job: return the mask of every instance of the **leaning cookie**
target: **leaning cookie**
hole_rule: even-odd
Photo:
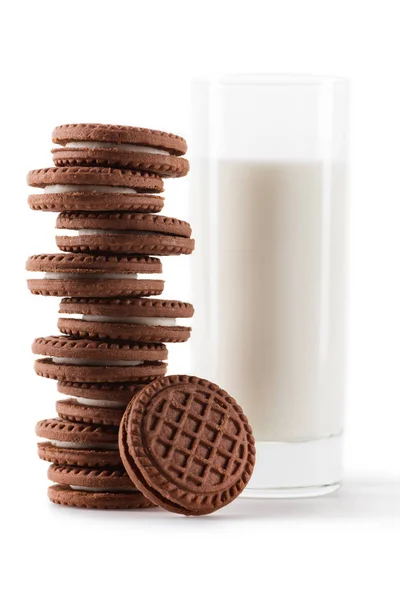
[[[158,295],[163,291],[164,285],[163,281],[153,276],[163,271],[160,260],[154,257],[92,255],[88,254],[59,254],[35,255],[29,258],[26,264],[27,271],[31,272],[28,281],[28,287],[31,293],[48,296],[87,297],[125,297]],[[137,278],[142,274],[149,274],[153,277],[149,279]]]
[[[40,189],[39,193],[31,194],[28,198],[29,205],[32,209],[59,212],[67,210],[99,211],[108,210],[129,210],[137,212],[158,212],[163,208],[164,199],[156,194],[163,190],[162,180],[156,176],[143,173],[124,170],[94,167],[56,167],[52,168],[35,170],[30,172],[27,179],[29,185]]]
[[[126,471],[137,488],[152,502],[172,512],[188,515],[205,515],[220,509],[236,498],[244,489],[251,477],[255,462],[255,443],[251,428],[241,408],[230,395],[211,382],[191,376],[178,376],[162,378],[148,385],[133,398],[124,414],[119,431],[119,448]]]
[[[115,382],[126,381],[147,383],[166,373],[167,363],[161,362],[169,356],[164,344],[143,344],[132,342],[110,342],[90,340],[76,339],[65,336],[51,336],[44,338],[39,338],[34,341],[32,347],[33,353],[47,357],[38,359],[34,363],[35,372],[40,376],[51,379],[84,382]]]
[[[164,177],[180,177],[186,175],[189,170],[189,162],[180,156],[186,152],[187,146],[185,140],[178,136],[164,132],[136,127],[94,124],[75,124],[57,126],[53,133],[53,142],[64,147],[52,149],[54,163],[58,166],[71,166],[82,165],[116,167],[154,173]]]
[[[191,227],[187,222],[177,219],[158,215],[140,214],[128,212],[96,212],[92,213],[71,211],[62,213],[58,216],[56,224],[56,242],[59,249],[69,252],[98,252],[103,253],[147,255],[169,255],[190,254],[194,248],[194,241],[191,237]]]
[[[184,342],[190,338],[191,327],[181,325],[181,320],[193,317],[194,310],[191,304],[183,302],[149,298],[65,298],[61,300],[59,311],[62,315],[57,322],[61,333],[87,338],[126,340],[161,343]]]

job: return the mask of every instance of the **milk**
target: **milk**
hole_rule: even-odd
[[[193,282],[196,313],[193,328],[193,372],[217,383],[238,400],[251,424],[258,442],[298,442],[325,438],[342,433],[346,351],[345,327],[346,303],[346,177],[344,165],[313,162],[255,162],[220,160],[213,165],[197,163],[194,182],[195,192],[193,222],[196,245]]]

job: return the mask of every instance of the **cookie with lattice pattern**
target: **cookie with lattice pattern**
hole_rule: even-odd
[[[147,386],[133,398],[124,415],[119,432],[119,448],[125,468],[135,485],[150,501],[172,512],[188,515],[202,515],[211,513],[228,504],[242,492],[251,477],[255,461],[255,443],[251,428],[241,408],[229,394],[211,382],[193,376],[177,375],[160,379]]]

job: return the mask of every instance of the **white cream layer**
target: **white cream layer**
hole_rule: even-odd
[[[127,403],[96,399],[85,398],[74,396],[70,396],[70,399],[74,400],[82,405],[103,408],[125,408],[127,405]],[[68,402],[68,400],[63,400],[60,402]]]
[[[106,488],[90,487],[84,486],[68,485],[72,490],[89,492],[96,493],[138,493],[137,489],[133,487],[125,488],[127,487],[111,488]]]
[[[66,229],[55,228],[55,236],[63,236],[74,237],[81,236],[118,234],[121,235],[151,234],[153,232],[136,230],[124,229]]]
[[[90,322],[92,322],[126,324],[133,324],[155,326],[173,327],[178,325],[178,321],[176,318],[148,317],[108,316],[92,315],[74,314],[59,314],[60,318],[80,320]]]
[[[32,279],[67,280],[84,280],[91,279],[95,280],[114,279],[137,279],[139,274],[131,273],[88,273],[56,272],[41,272],[37,271],[35,272],[29,272],[29,278]]]
[[[118,443],[87,443],[69,442],[65,442],[57,440],[48,440],[51,445],[62,448],[69,449],[85,449],[92,450],[90,449],[97,450],[118,450]]]
[[[167,155],[171,154],[167,151],[150,146],[132,144],[126,143],[114,144],[110,142],[88,141],[77,141],[75,142],[70,142],[64,145],[67,148],[97,148],[114,149],[131,151],[142,152],[152,154],[158,154]]]
[[[62,357],[52,357],[51,359],[53,363],[58,364],[72,365],[93,366],[109,366],[113,367],[124,366],[138,366],[143,364],[143,361],[134,361],[114,360],[116,361],[108,360],[91,360],[72,358]]]
[[[49,185],[42,188],[36,188],[32,193],[41,194],[53,194],[73,192],[94,192],[112,194],[112,193],[119,194],[137,194],[136,190],[132,188],[121,186],[95,185],[85,184],[57,184],[53,185]]]

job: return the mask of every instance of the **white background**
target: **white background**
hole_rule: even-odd
[[[398,1],[362,2],[358,0],[192,1],[60,1],[3,2],[1,10],[1,197],[1,300],[2,446],[1,505],[4,574],[0,579],[3,598],[98,598],[127,596],[137,598],[233,598],[257,596],[272,598],[399,598],[397,537],[400,533],[400,406],[399,401],[400,299],[399,276],[400,224],[400,45]],[[50,166],[51,131],[56,124],[88,121],[140,125],[180,133],[190,141],[189,91],[191,77],[220,72],[291,72],[350,76],[352,83],[351,135],[352,143],[349,400],[347,412],[346,481],[339,494],[315,500],[261,502],[240,500],[211,517],[196,520],[178,517],[161,511],[117,513],[76,511],[50,505],[46,498],[46,465],[37,459],[33,429],[36,420],[54,415],[55,385],[34,376],[29,345],[34,337],[56,333],[57,300],[29,296],[25,286],[24,261],[29,254],[55,251],[52,230],[55,216],[28,211],[25,175],[29,169]],[[190,257],[168,261],[166,296],[189,299]],[[168,183],[166,215],[188,217],[189,182],[177,180]],[[188,364],[187,346],[172,350],[171,371],[184,371]]]

